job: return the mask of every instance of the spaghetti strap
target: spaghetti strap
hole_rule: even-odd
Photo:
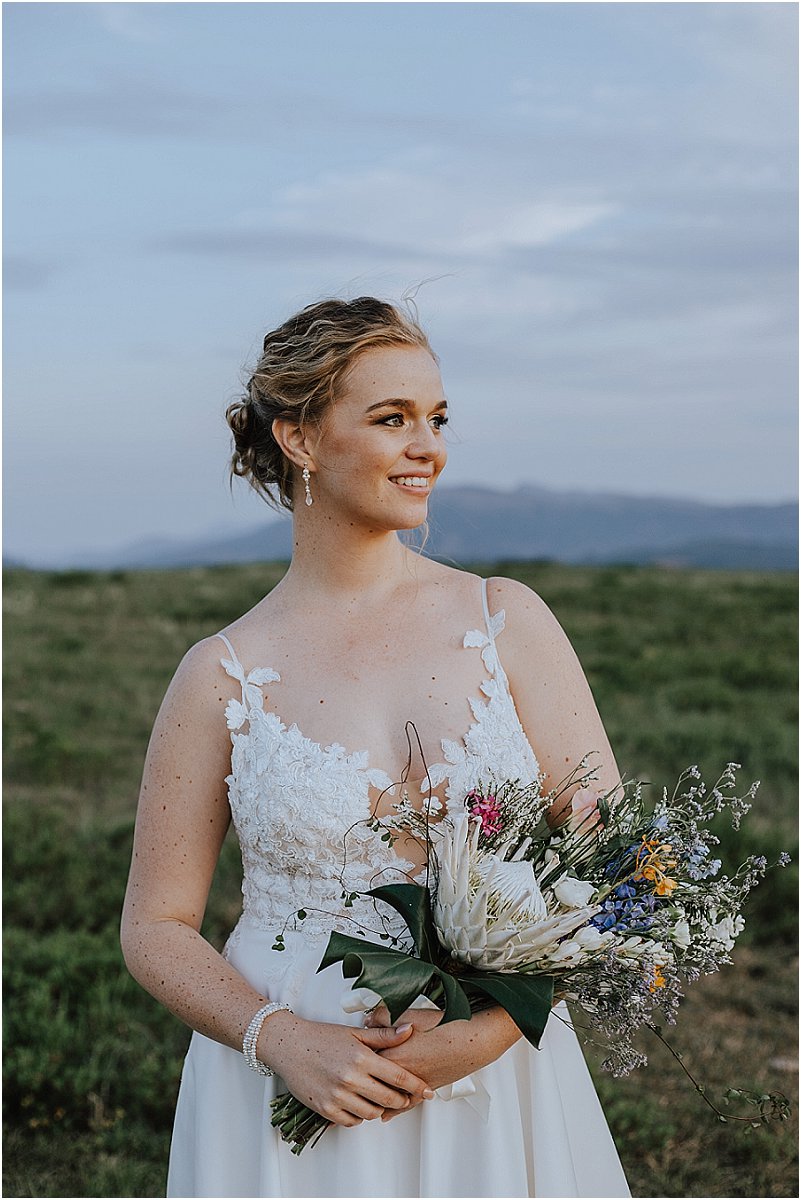
[[[490,616],[488,598],[488,582],[487,578],[482,578],[482,600],[488,643],[483,655],[485,663],[497,677],[511,698],[511,689],[497,649],[496,640],[497,635],[502,632],[505,626],[505,609],[500,609]]]
[[[243,670],[233,647],[227,636],[220,632],[215,635],[223,641],[230,654],[232,663],[236,666],[240,667]]]
[[[500,609],[490,616],[488,600],[487,579],[483,578],[481,581],[482,587],[482,600],[487,638],[494,645],[496,636],[502,632],[505,626],[505,610]]]
[[[255,668],[246,674],[244,668],[228,638],[223,633],[218,633],[214,636],[219,637],[225,645],[230,655],[230,659],[224,658],[220,660],[221,665],[229,676],[235,679],[240,683],[242,690],[242,702],[248,710],[254,707],[263,708],[263,694],[260,686],[266,683],[281,681],[279,673],[270,668]],[[234,728],[239,726],[231,726],[231,714],[227,712],[229,727]]]
[[[488,635],[492,641],[493,637],[488,604],[488,593],[487,588],[488,582],[486,578],[482,578],[481,582],[482,586],[482,600],[485,623]]]

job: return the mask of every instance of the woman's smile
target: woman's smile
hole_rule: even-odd
[[[415,492],[422,496],[426,496],[430,493],[433,482],[433,476],[407,475],[409,476],[400,476],[392,478],[390,481],[406,491]]]

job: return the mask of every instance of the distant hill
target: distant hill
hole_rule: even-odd
[[[467,487],[444,489],[432,498],[431,535],[427,548],[439,556],[475,560],[520,560],[541,559],[577,563],[661,563],[728,568],[795,569],[798,559],[798,507],[793,503],[766,505],[715,505],[696,501],[604,493],[562,492],[526,485],[510,493]]]
[[[798,504],[719,505],[687,500],[554,490],[528,485],[509,492],[470,486],[442,487],[432,495],[426,553],[449,561],[550,560],[569,563],[648,563],[737,569],[796,569],[798,560]],[[289,559],[291,552],[291,523],[287,516],[275,516],[261,526],[224,539],[217,537],[192,541],[161,538],[122,547],[116,552],[72,555],[69,561],[47,565],[93,568],[170,567]]]

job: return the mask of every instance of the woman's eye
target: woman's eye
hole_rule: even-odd
[[[400,413],[394,413],[381,418],[378,423],[383,424],[392,428],[398,428],[402,427],[405,421],[404,415]],[[435,414],[431,419],[434,426],[437,430],[442,429],[448,422],[448,417],[443,414]]]

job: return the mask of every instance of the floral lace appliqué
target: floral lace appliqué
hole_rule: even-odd
[[[325,747],[304,736],[296,724],[287,726],[273,713],[265,711],[261,685],[281,680],[271,668],[257,668],[246,674],[226,639],[231,656],[220,661],[227,673],[241,684],[243,698],[229,700],[225,713],[232,740],[231,774],[226,779],[232,816],[241,847],[243,867],[243,919],[275,932],[295,924],[306,936],[323,938],[334,928],[355,936],[361,931],[372,940],[385,933],[405,941],[406,927],[393,909],[367,898],[346,905],[347,896],[383,884],[413,880],[417,867],[402,858],[370,826],[370,787],[381,790],[394,786],[386,772],[370,767],[368,752],[347,753],[337,742]],[[427,779],[433,789],[445,780],[449,809],[463,805],[466,794],[483,780],[509,778],[530,782],[539,776],[539,767],[519,720],[494,643],[505,624],[501,610],[490,618],[487,633],[472,629],[464,636],[464,648],[480,648],[488,676],[481,686],[482,697],[469,699],[474,721],[460,742],[442,739],[443,762],[430,766]],[[306,914],[301,923],[293,919],[300,910]]]

